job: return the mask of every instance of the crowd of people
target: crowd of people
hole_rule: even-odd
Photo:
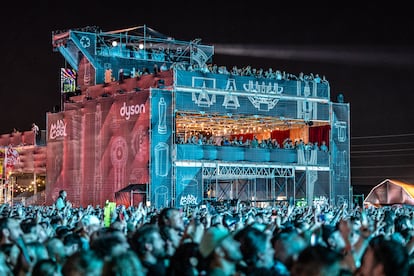
[[[242,136],[233,136],[233,138],[226,136],[212,136],[214,135],[205,136],[201,133],[197,134],[199,135],[193,134],[188,136],[188,139],[186,139],[181,135],[177,135],[177,144],[209,145],[222,146],[238,146],[254,148],[277,149],[291,149],[314,150],[326,152],[330,151],[329,150],[326,141],[322,141],[320,146],[318,142],[312,142],[310,141],[306,143],[303,139],[296,139],[293,141],[289,138],[284,139],[280,144],[277,139],[268,138],[259,140],[255,134],[252,139],[246,138]]]
[[[125,78],[134,78],[149,74],[156,74],[162,71],[172,70],[175,69],[187,71],[229,75],[236,76],[244,76],[268,79],[272,80],[283,81],[290,80],[311,82],[329,84],[329,82],[324,75],[321,76],[317,73],[313,74],[313,73],[306,74],[302,71],[297,75],[276,69],[270,68],[266,69],[260,68],[255,68],[250,65],[239,67],[235,65],[229,69],[224,65],[219,65],[210,62],[199,65],[198,63],[186,61],[182,61],[182,54],[176,55],[172,52],[168,50],[158,49],[153,49],[149,51],[141,49],[131,51],[124,48],[123,55],[120,55],[119,48],[111,47],[102,52],[97,51],[101,54],[109,56],[121,56],[144,60],[149,60],[154,61],[152,70],[149,67],[125,69],[121,67],[116,78],[112,75],[113,73],[111,69],[106,69],[105,78],[105,82],[117,81],[121,81]]]
[[[0,275],[7,275],[198,275],[356,275],[360,276],[375,275],[414,275],[414,229],[413,225],[414,209],[408,206],[364,207],[343,205],[338,207],[319,201],[312,206],[298,206],[284,202],[262,207],[253,206],[245,202],[232,201],[225,204],[209,203],[181,208],[168,207],[157,209],[145,206],[141,203],[136,206],[123,206],[107,201],[105,206],[74,207],[67,199],[67,191],[61,191],[54,205],[48,206],[30,206],[1,204],[0,209]]]
[[[298,76],[292,74],[285,71],[275,70],[269,68],[266,70],[262,68],[257,69],[249,65],[245,66],[241,68],[234,66],[229,71],[226,66],[218,66],[217,64],[207,63],[200,67],[198,64],[191,64],[186,67],[179,64],[173,64],[171,68],[177,67],[178,69],[190,71],[201,71],[207,73],[221,74],[237,76],[246,76],[276,80],[280,81],[281,80],[309,81],[317,83],[323,83],[327,84],[329,83],[324,75],[320,78],[319,74],[315,74],[311,73],[307,74],[300,72]]]

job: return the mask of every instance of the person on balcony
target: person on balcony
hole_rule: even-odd
[[[320,147],[320,150],[324,152],[328,152],[328,148],[326,144],[326,141],[322,141],[322,143]]]
[[[223,137],[222,145],[225,146],[230,146],[231,144],[229,140],[228,141],[228,137]]]
[[[34,134],[34,145],[38,144],[40,136],[40,130],[38,126],[34,123],[32,123],[31,131],[32,130]]]
[[[255,135],[252,140],[250,144],[252,148],[258,148],[259,144],[259,142],[256,135]]]

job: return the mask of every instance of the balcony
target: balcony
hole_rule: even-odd
[[[299,151],[295,149],[270,149],[229,146],[199,145],[189,144],[177,144],[177,160],[196,160],[217,161],[230,162],[239,161],[250,162],[267,163],[265,162],[274,163],[308,165],[329,166],[329,152],[315,151]]]

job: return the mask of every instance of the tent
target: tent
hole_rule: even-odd
[[[129,206],[137,205],[139,202],[143,202],[145,205],[145,201],[149,199],[148,196],[149,190],[148,192],[149,185],[147,184],[129,184],[129,185],[115,193],[115,200],[118,206],[119,205],[124,205],[128,207]]]
[[[364,204],[369,205],[379,206],[399,204],[404,205],[414,205],[414,184],[404,182],[397,180],[386,179],[377,185],[370,191],[368,195],[364,201]]]

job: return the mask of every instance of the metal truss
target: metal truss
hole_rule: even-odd
[[[213,167],[203,167],[202,172],[203,178],[212,179],[227,179],[242,178],[247,179],[264,178],[285,177],[289,178],[290,177],[295,178],[295,171],[294,167],[278,166],[260,166],[255,165],[227,164],[218,164]]]
[[[250,198],[267,201],[274,201],[278,195],[287,194],[287,182],[289,178],[294,184],[295,178],[295,168],[292,166],[286,166],[252,163],[248,164],[218,163],[202,166],[203,188],[205,194],[211,190],[215,190],[215,198],[218,200],[227,200],[235,198],[243,199]],[[265,184],[260,184],[262,192],[260,196],[259,188],[257,183],[258,179],[263,179]],[[278,183],[277,179],[284,179],[284,184]],[[263,194],[263,188],[265,191]]]

